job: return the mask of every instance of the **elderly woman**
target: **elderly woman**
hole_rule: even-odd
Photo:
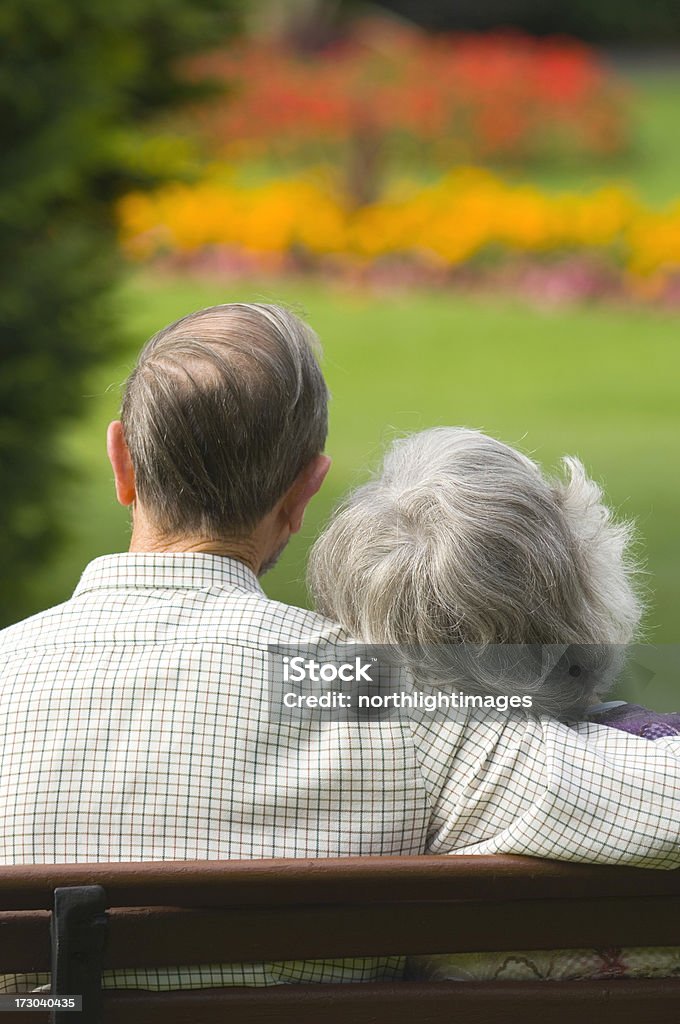
[[[621,662],[621,647],[635,638],[643,608],[635,584],[635,565],[630,553],[631,524],[614,521],[597,488],[576,458],[564,458],[565,478],[548,480],[534,461],[512,448],[479,432],[460,428],[436,428],[394,442],[377,477],[350,495],[314,546],[309,567],[309,584],[319,610],[343,624],[351,634],[373,644],[399,645],[415,678],[445,679],[450,672],[466,687],[496,695],[532,691],[533,710],[569,719],[585,718],[650,738],[680,734],[680,715],[661,715],[627,703],[591,707],[615,676]],[[574,980],[583,978],[668,976],[678,973],[680,948],[646,948],[504,951],[409,958],[410,975],[439,980]],[[531,654],[547,647],[567,654],[551,661],[549,672],[526,672],[536,661]],[[470,657],[450,658],[450,651],[471,648]],[[509,658],[497,658],[507,644],[513,649]],[[517,646],[526,654],[517,672]]]
[[[532,693],[534,711],[569,719],[583,717],[613,681],[620,667],[622,646],[635,639],[643,607],[635,584],[636,568],[630,553],[631,524],[613,519],[598,486],[588,478],[578,458],[564,458],[565,478],[547,479],[535,462],[511,447],[480,432],[462,428],[436,428],[395,441],[377,477],[350,495],[313,547],[308,580],[318,609],[367,643],[400,646],[415,676],[445,679],[452,670],[467,689],[495,694]],[[680,725],[680,716],[662,716],[630,706],[601,707],[599,721],[644,735],[674,734]],[[488,656],[497,645],[527,645],[521,671],[507,672],[518,660]],[[546,672],[526,670],[547,647],[556,652]],[[451,658],[453,650],[473,652]]]

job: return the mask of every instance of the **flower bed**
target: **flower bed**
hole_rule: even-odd
[[[645,207],[630,190],[615,185],[583,195],[567,193],[548,194],[533,186],[510,184],[488,171],[462,167],[428,187],[406,182],[396,185],[377,201],[357,209],[333,189],[330,179],[321,172],[250,186],[239,184],[235,177],[216,177],[194,185],[174,183],[149,194],[135,193],[122,198],[119,207],[121,239],[130,258],[143,260],[169,254],[205,262],[205,251],[219,249],[243,253],[251,265],[270,269],[293,263],[311,270],[323,266],[364,268],[391,260],[418,266],[434,276],[446,268],[491,267],[508,258],[531,257],[542,262],[581,255],[637,280],[637,288],[655,291],[680,268],[680,201],[660,212]]]
[[[453,162],[495,159],[525,162],[538,159],[610,156],[627,147],[628,123],[624,93],[590,48],[578,42],[559,38],[539,40],[517,33],[431,35],[383,18],[356,21],[348,38],[321,53],[299,55],[273,41],[240,41],[236,47],[204,56],[190,66],[195,78],[213,77],[228,82],[231,87],[223,102],[202,107],[195,115],[211,152],[228,158],[259,155],[314,159],[332,149],[377,146],[391,158],[413,156],[448,166]]]

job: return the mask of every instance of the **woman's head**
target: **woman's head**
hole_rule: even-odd
[[[631,524],[614,522],[597,485],[588,479],[578,459],[564,458],[565,477],[554,481],[545,477],[536,463],[511,447],[477,431],[460,428],[435,428],[394,442],[377,477],[350,495],[312,549],[309,571],[310,588],[320,611],[340,622],[358,638],[375,644],[426,645],[476,644],[581,645],[626,644],[634,637],[642,607],[633,585],[634,570],[629,555]],[[546,710],[563,713],[566,697],[558,696]]]

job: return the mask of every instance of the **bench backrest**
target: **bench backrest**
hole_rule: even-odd
[[[50,930],[55,891],[87,886],[104,901],[89,921],[76,906],[74,927],[65,919],[59,924],[61,982],[109,968],[479,951],[627,946],[680,946],[680,872],[565,864],[528,857],[407,857],[13,866],[0,868],[0,973],[50,971],[54,951]],[[652,1024],[680,1020],[680,978],[652,981],[403,983],[335,986],[305,985],[258,989],[221,989],[178,993],[105,992],[99,1010],[92,999],[82,1015],[52,1018],[90,1024],[96,1020],[151,1024],[157,1021],[208,1024],[213,1021],[317,1024],[322,1019],[353,1024],[367,1022],[454,1021],[458,1024],[545,1021]],[[77,929],[75,965],[69,962],[70,927]],[[100,958],[95,950],[105,931],[105,948]]]

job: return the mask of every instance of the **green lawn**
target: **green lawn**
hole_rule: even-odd
[[[567,190],[582,193],[615,182],[632,187],[644,202],[654,207],[662,207],[680,196],[680,134],[676,129],[680,102],[680,73],[644,70],[625,76],[624,81],[630,92],[631,134],[631,149],[619,157],[597,162],[576,161],[570,166],[567,162],[515,171],[511,176],[523,180],[529,180],[551,191]]]
[[[129,531],[126,511],[116,506],[104,446],[105,424],[117,414],[120,384],[131,367],[135,350],[152,331],[190,310],[226,300],[283,301],[303,312],[320,334],[325,348],[325,369],[333,395],[329,453],[335,458],[328,485],[312,506],[303,532],[264,583],[270,595],[294,603],[306,603],[303,575],[306,549],[338,497],[374,465],[385,442],[396,433],[439,424],[462,424],[480,428],[524,449],[551,468],[565,452],[580,456],[623,515],[637,518],[641,549],[649,570],[648,638],[661,643],[680,642],[680,545],[677,532],[679,506],[676,476],[680,441],[680,404],[677,397],[680,360],[676,320],[670,315],[642,309],[586,308],[549,313],[507,301],[422,293],[388,296],[360,295],[296,283],[228,284],[136,277],[120,292],[120,319],[132,343],[129,360],[100,369],[88,392],[89,412],[64,440],[67,454],[78,470],[79,480],[64,487],[62,503],[72,535],[57,557],[34,581],[36,608],[67,597],[87,560],[99,554],[125,549]],[[646,702],[662,708],[678,704],[671,689],[649,687]]]

